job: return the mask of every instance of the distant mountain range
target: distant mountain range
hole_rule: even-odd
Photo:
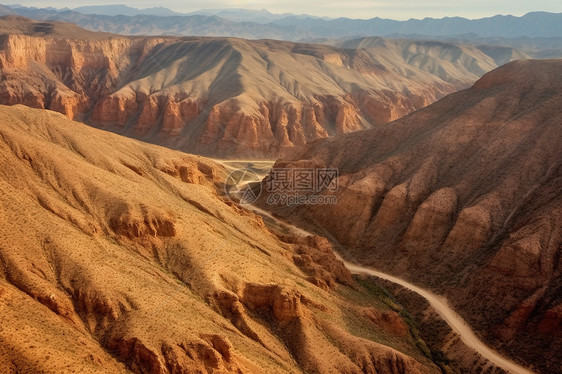
[[[18,5],[8,7],[4,6],[0,8],[0,15],[15,14],[38,20],[57,20],[75,23],[82,27],[92,30],[139,35],[186,35],[209,36],[232,36],[256,39],[269,38],[296,41],[324,38],[346,38],[366,36],[387,36],[395,34],[413,34],[436,37],[464,35],[473,35],[479,37],[495,37],[510,38],[529,37],[562,38],[562,13],[532,12],[520,17],[508,15],[501,15],[473,20],[457,17],[414,19],[403,21],[375,18],[365,20],[344,18],[333,19],[314,17],[309,15],[273,14],[265,10],[226,9],[212,10],[205,10],[184,14],[160,7],[141,10],[123,5],[91,6],[72,9],[36,8],[29,8]]]
[[[304,19],[308,19],[331,20],[331,18],[325,17],[319,17],[306,14],[298,15],[290,13],[276,14],[272,13],[265,9],[260,10],[240,9],[209,9],[207,10],[201,10],[189,13],[186,15],[200,15],[215,16],[238,22],[253,22],[262,24],[273,23],[285,18],[293,18],[302,20]]]
[[[164,7],[156,7],[140,9],[121,4],[113,5],[103,5],[85,6],[74,8],[64,8],[60,9],[49,7],[45,8],[27,7],[17,4],[13,5],[7,5],[8,8],[14,9],[46,10],[58,12],[72,11],[89,15],[117,16],[122,15],[128,16],[147,15],[162,17],[175,16],[193,16],[198,15],[211,16],[215,16],[237,22],[253,22],[263,24],[272,22],[289,17],[300,19],[308,18],[329,20],[332,18],[324,17],[318,17],[306,14],[298,15],[292,13],[274,14],[265,9],[258,10],[230,8],[226,9],[204,9],[186,13],[180,13]]]
[[[101,5],[99,6],[85,6],[72,9],[73,11],[85,14],[106,15],[112,16],[117,15],[125,15],[129,16],[142,15],[165,16],[177,16],[182,14],[163,7],[155,7],[144,9],[139,9],[123,5]],[[63,10],[71,10],[67,8]]]
[[[61,11],[70,10],[84,14],[113,16],[120,15],[132,16],[141,15],[147,15],[163,17],[172,16],[194,16],[198,15],[209,16],[215,16],[237,22],[254,22],[264,24],[288,17],[295,17],[298,19],[308,18],[321,19],[320,17],[316,17],[309,15],[297,15],[290,13],[276,14],[272,13],[265,9],[260,10],[242,9],[205,9],[187,13],[180,13],[164,7],[155,7],[143,9],[139,9],[124,5],[101,5],[97,6],[86,6],[70,9],[58,10]],[[321,18],[328,20],[330,18]]]

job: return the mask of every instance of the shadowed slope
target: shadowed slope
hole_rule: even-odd
[[[560,187],[562,183],[562,119],[560,110],[562,103],[562,60],[514,62],[485,75],[471,88],[449,96],[426,108],[395,122],[369,130],[313,143],[303,153],[291,160],[278,161],[277,166],[302,167],[318,166],[340,168],[338,204],[333,206],[269,207],[283,216],[316,223],[353,251],[354,255],[366,264],[385,269],[419,283],[427,284],[446,295],[460,312],[489,339],[499,339],[502,343],[501,349],[534,364],[544,373],[557,371],[561,364],[559,354],[562,342],[561,284],[562,202]]]

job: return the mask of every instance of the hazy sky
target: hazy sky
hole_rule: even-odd
[[[368,18],[378,17],[397,19],[432,17],[438,18],[446,16],[460,16],[468,18],[479,18],[499,14],[505,14],[522,15],[530,11],[562,12],[562,0],[475,0],[467,1],[445,0],[396,0],[380,1],[358,0],[339,1],[335,0],[198,0],[191,1],[181,0],[165,0],[161,1],[139,0],[123,0],[107,1],[75,0],[71,1],[47,0],[32,1],[20,0],[19,4],[26,6],[46,7],[51,6],[59,8],[66,7],[76,7],[86,5],[123,4],[139,8],[162,6],[181,12],[187,12],[201,9],[220,8],[232,8],[267,9],[274,13],[285,13],[308,14],[333,17]]]

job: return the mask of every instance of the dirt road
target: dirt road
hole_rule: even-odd
[[[444,297],[437,295],[430,291],[417,286],[397,277],[378,271],[358,265],[353,264],[344,261],[347,268],[354,274],[367,274],[381,278],[397,284],[410,290],[418,294],[426,299],[432,307],[462,340],[466,345],[497,366],[510,373],[515,374],[532,374],[533,372],[509,360],[490,348],[476,336],[474,332],[466,322],[448,305],[447,301]]]
[[[481,340],[476,335],[469,325],[449,306],[447,301],[444,297],[437,295],[433,292],[410,283],[398,277],[369,268],[344,261],[340,255],[336,252],[336,256],[342,260],[347,268],[354,274],[366,274],[381,278],[397,284],[410,290],[418,294],[427,300],[431,306],[461,339],[466,345],[497,366],[512,374],[533,374],[533,372],[504,357],[489,347]],[[275,218],[267,212],[254,206],[246,206],[259,214],[267,216],[283,225],[290,227],[294,234],[306,236],[313,234]]]

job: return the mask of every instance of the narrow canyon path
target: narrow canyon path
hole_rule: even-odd
[[[412,284],[400,278],[369,268],[354,264],[344,261],[345,266],[354,274],[365,274],[374,276],[392,282],[410,290],[418,294],[427,300],[431,306],[461,339],[466,345],[474,350],[493,364],[512,374],[533,374],[533,372],[504,357],[490,348],[476,336],[474,332],[466,322],[449,306],[447,301],[444,297],[437,295],[430,291]]]
[[[445,298],[436,294],[431,291],[415,285],[401,278],[373,269],[345,261],[336,251],[335,254],[353,274],[365,274],[373,276],[395,283],[416,293],[426,299],[430,305],[461,339],[467,347],[471,348],[493,364],[511,374],[534,374],[534,372],[517,364],[490,348],[481,340],[476,335],[469,325],[463,320],[461,316],[452,309]],[[264,215],[284,226],[289,227],[294,234],[303,236],[316,235],[274,217],[269,213],[257,207],[251,206],[246,206],[260,215]]]

